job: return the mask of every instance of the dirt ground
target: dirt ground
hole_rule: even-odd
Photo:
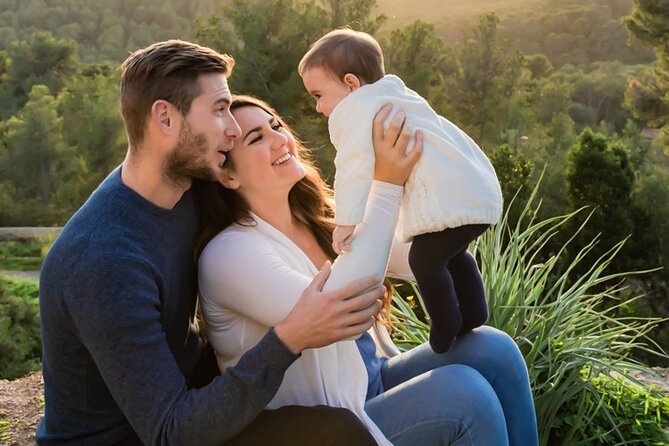
[[[0,414],[9,423],[6,427],[0,420],[0,445],[15,446],[35,445],[34,436],[37,425],[43,413],[43,380],[40,372],[35,372],[22,378],[10,381],[0,379]]]
[[[35,445],[34,436],[36,427],[43,413],[43,380],[40,372],[35,372],[14,381],[0,380],[0,445],[13,446],[20,446]],[[656,369],[657,377],[635,375],[642,380],[649,381],[662,388],[669,394],[669,369]],[[8,424],[7,426],[3,425],[2,416]]]

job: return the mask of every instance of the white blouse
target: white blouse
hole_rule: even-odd
[[[202,309],[206,321],[208,337],[217,354],[218,363],[222,372],[236,364],[243,354],[257,344],[267,331],[285,318],[319,269],[302,250],[281,232],[257,216],[252,214],[256,226],[234,225],[225,229],[209,242],[199,260],[199,285]],[[287,405],[324,405],[349,408],[363,421],[380,445],[391,444],[364,411],[367,388],[367,374],[364,362],[354,340],[345,340],[322,348],[305,350],[286,372],[281,387],[266,408],[271,409]],[[390,265],[396,276],[412,279],[407,259],[409,245],[397,242],[393,246],[393,235],[398,216],[403,187],[374,181],[363,221],[356,229],[350,252],[339,257],[334,263],[324,290],[339,288],[357,279],[374,275],[384,277],[392,244],[394,256]],[[398,353],[384,328],[378,324],[370,331],[377,344],[377,353],[388,356]]]

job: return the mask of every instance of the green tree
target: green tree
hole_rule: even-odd
[[[85,160],[85,169],[79,176],[80,180],[69,185],[81,188],[79,192],[72,190],[75,200],[82,202],[107,174],[123,160],[127,143],[122,120],[116,107],[111,106],[118,102],[118,72],[112,72],[109,66],[89,67],[89,75],[79,75],[60,96],[59,112],[63,119],[62,132],[64,142],[68,147],[72,147],[78,159]]]
[[[635,116],[662,130],[665,147],[669,147],[669,2],[665,0],[633,0],[634,8],[631,15],[624,18],[624,23],[628,30],[646,46],[652,48],[655,53],[657,60],[655,67],[640,78],[630,82],[627,92],[626,104],[634,112]]]
[[[72,148],[66,144],[62,134],[63,118],[58,115],[58,99],[50,93],[48,87],[41,85],[34,85],[30,93],[28,101],[19,112],[8,120],[5,126],[4,149],[0,154],[1,162],[0,179],[10,184],[17,205],[35,207],[39,214],[30,216],[40,221],[20,221],[21,225],[45,224],[50,225],[62,223],[62,214],[70,215],[78,203],[76,186],[73,191],[71,180],[77,182],[77,174],[82,171],[83,159],[74,157]]]
[[[505,208],[512,213],[507,220],[511,226],[515,226],[531,192],[530,180],[533,169],[533,165],[523,153],[519,152],[514,152],[507,144],[503,144],[495,149],[490,158],[491,163],[494,167],[501,186],[504,203]],[[515,196],[514,206],[509,210],[509,205]]]
[[[315,112],[313,101],[305,90],[297,69],[299,61],[313,43],[331,29],[330,24],[353,21],[356,28],[373,33],[383,20],[382,15],[372,19],[370,15],[375,2],[368,0],[325,1],[322,6],[314,2],[302,0],[285,0],[253,1],[234,0],[222,7],[222,12],[204,21],[198,21],[196,38],[199,42],[234,56],[236,63],[231,85],[234,92],[251,94],[263,98],[273,106],[295,126],[302,139],[315,150],[315,157],[328,178],[332,175],[333,150],[323,150],[330,147],[326,121]]]
[[[28,100],[28,96],[34,85],[45,85],[52,94],[57,94],[67,82],[68,78],[76,74],[79,68],[77,44],[73,40],[57,39],[47,32],[36,32],[27,40],[18,41],[13,43],[7,54],[9,61],[3,81],[3,87],[14,99],[14,107],[0,111],[0,119],[13,115]]]
[[[419,20],[401,30],[397,29],[393,30],[388,41],[381,42],[384,49],[386,72],[399,75],[408,87],[414,90],[427,99],[435,109],[440,109],[439,105],[444,99],[443,76],[442,72],[444,68],[444,46],[442,41],[435,32],[434,25]]]
[[[497,36],[497,28],[499,20],[493,13],[481,17],[472,37],[454,48],[446,57],[446,85],[449,114],[461,122],[474,139],[483,143],[494,144],[506,141],[506,129],[514,129],[517,135],[524,134],[526,126],[523,114],[518,112],[518,105],[523,103],[515,97],[518,92],[523,70],[523,58],[519,53],[501,51]]]
[[[377,2],[376,0],[323,0],[322,3],[326,12],[330,19],[329,28],[332,29],[347,26],[357,30],[362,30],[371,34],[376,33],[385,22],[387,18],[384,14],[372,17],[372,12]]]
[[[620,144],[614,143],[601,134],[586,129],[580,135],[577,143],[570,149],[566,174],[569,201],[573,209],[589,206],[592,212],[589,223],[579,234],[574,246],[578,251],[597,236],[600,243],[593,249],[592,254],[596,259],[614,245],[632,234],[634,230],[632,215],[631,200],[635,177],[627,151]],[[613,268],[618,271],[625,270],[626,266],[620,262]],[[576,225],[581,225],[583,217],[576,219]]]

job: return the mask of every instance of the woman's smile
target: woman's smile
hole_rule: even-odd
[[[274,166],[278,166],[283,164],[288,161],[293,159],[294,158],[292,154],[288,153],[286,153],[280,157],[271,164]]]

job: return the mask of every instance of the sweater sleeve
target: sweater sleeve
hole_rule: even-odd
[[[336,154],[334,162],[336,170],[334,183],[336,208],[335,221],[337,225],[357,225],[362,221],[373,177],[375,159],[372,140],[372,121],[377,109],[358,101],[350,100],[340,104],[346,109],[335,110],[329,121],[329,129],[332,142],[336,149]]]
[[[73,270],[66,290],[67,310],[72,316],[76,331],[90,353],[107,387],[130,424],[145,444],[158,445],[219,444],[235,434],[252,421],[271,399],[280,385],[284,372],[296,358],[271,331],[226,374],[217,378],[204,388],[188,391],[185,379],[169,347],[161,318],[158,284],[149,267],[137,259],[108,257],[104,261],[84,270],[80,267]],[[81,290],[96,290],[85,295]],[[80,265],[92,263],[80,261]]]

